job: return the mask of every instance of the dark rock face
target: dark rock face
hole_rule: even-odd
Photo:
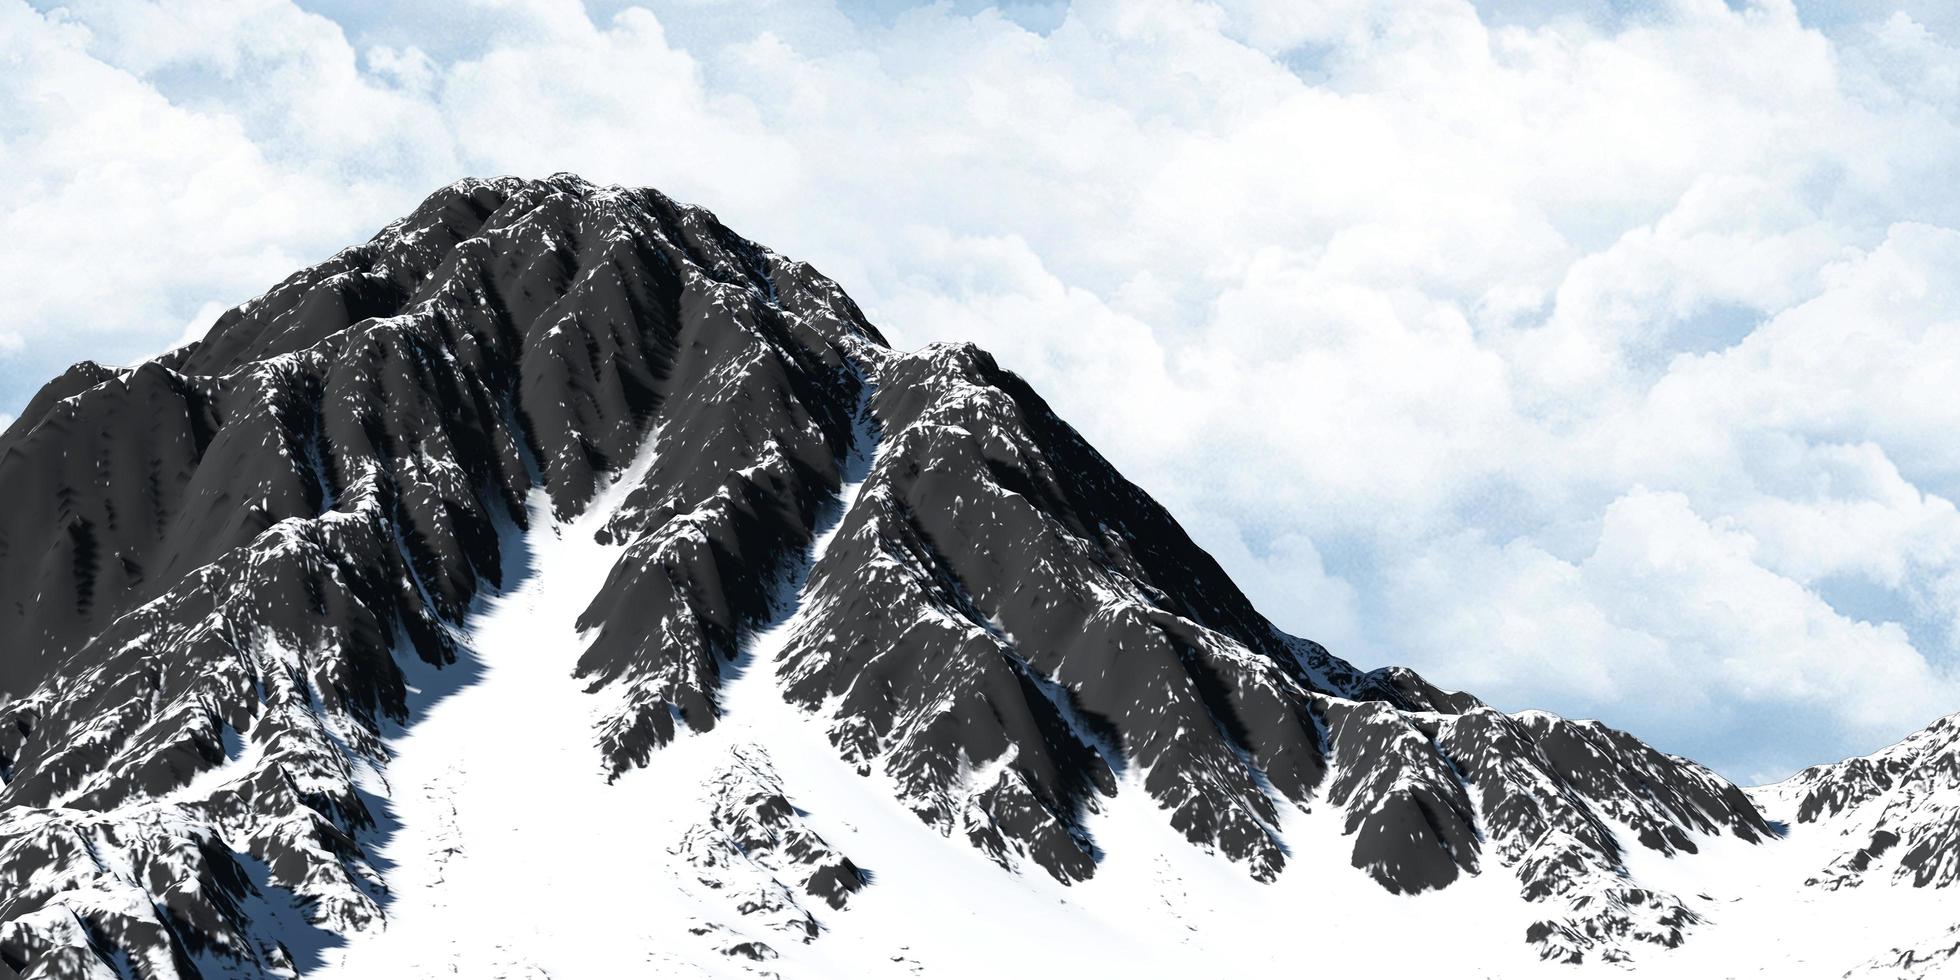
[[[1269,625],[1207,554],[1015,376],[969,345],[894,353],[836,285],[650,190],[603,189],[565,177],[458,182],[379,234],[221,317],[205,340],[129,371],[82,364],[50,384],[0,442],[0,824],[0,965],[26,976],[283,976],[305,967],[277,913],[297,902],[314,929],[345,935],[386,916],[386,881],[368,849],[384,724],[408,719],[401,657],[447,665],[474,597],[501,584],[500,529],[525,522],[525,496],[542,492],[558,517],[576,515],[615,474],[633,482],[601,536],[624,549],[585,611],[579,675],[595,698],[594,758],[615,776],[722,717],[722,681],[853,464],[865,479],[808,581],[801,624],[781,658],[784,697],[819,718],[842,758],[889,777],[905,808],[1005,867],[1077,882],[1095,875],[1101,852],[1088,817],[1120,790],[1141,790],[1185,838],[1265,881],[1286,871],[1288,814],[1319,805],[1342,812],[1355,868],[1391,892],[1426,892],[1502,866],[1546,912],[1524,937],[1547,957],[1615,959],[1682,940],[1696,913],[1626,877],[1623,848],[1692,852],[1696,834],[1770,835],[1749,798],[1705,769],[1593,723],[1502,713],[1399,668],[1364,672]],[[709,885],[794,942],[818,934],[814,910],[845,908],[870,879],[797,818],[761,748],[730,758],[702,823],[678,846]],[[774,946],[706,925],[733,957],[773,957]],[[1950,880],[1950,857],[1917,862]],[[657,451],[628,470],[655,430]]]
[[[1304,707],[1306,689],[1291,655],[1218,569],[1153,502],[1123,480],[1018,380],[971,347],[941,347],[886,360],[871,411],[882,435],[876,464],[813,578],[823,603],[785,659],[790,698],[811,710],[830,704],[832,738],[844,756],[868,768],[876,758],[896,777],[915,813],[949,834],[957,831],[1006,866],[1027,858],[1059,879],[1083,878],[1094,872],[1093,846],[1079,824],[1082,812],[1116,790],[1115,773],[1132,765],[1149,773],[1143,785],[1187,836],[1271,876],[1284,861],[1273,827],[1277,814],[1261,779],[1299,800],[1321,777],[1320,745]],[[988,780],[968,794],[969,771],[978,769]]]
[[[1539,711],[1507,716],[1485,707],[1443,720],[1437,745],[1476,790],[1486,838],[1523,881],[1525,897],[1561,910],[1531,925],[1527,934],[1547,958],[1579,963],[1589,955],[1609,960],[1625,959],[1641,944],[1675,947],[1701,918],[1677,896],[1641,886],[1625,874],[1622,849],[1638,845],[1668,855],[1696,850],[1690,834],[1729,835],[1759,843],[1774,833],[1742,791],[1697,764],[1656,751],[1628,735],[1595,722],[1566,720]]]

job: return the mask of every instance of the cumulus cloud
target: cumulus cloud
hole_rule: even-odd
[[[1278,622],[1368,663],[1401,662],[1510,706],[1595,715],[1751,780],[1884,743],[1960,702],[1960,460],[1950,388],[1960,366],[1957,22],[1938,5],[1685,0],[1642,6],[1526,0],[1354,0],[1310,5],[1254,0],[842,6],[764,1],[471,0],[466,18],[287,0],[76,2],[46,13],[0,0],[0,185],[0,265],[27,270],[0,315],[0,408],[14,409],[65,359],[159,351],[290,271],[368,233],[459,173],[578,171],[597,181],[657,185],[838,278],[899,343],[971,338],[994,350],[1182,519]]]
[[[36,381],[82,355],[118,363],[165,347],[191,312],[217,297],[235,303],[269,286],[304,262],[317,261],[347,242],[372,234],[375,211],[414,200],[379,179],[347,178],[326,167],[294,167],[276,158],[276,150],[252,133],[250,112],[203,109],[168,97],[142,73],[181,70],[185,46],[240,34],[259,34],[258,24],[221,21],[154,38],[155,49],[117,44],[116,24],[95,24],[63,11],[43,15],[10,1],[0,5],[0,44],[10,62],[0,76],[0,265],[14,271],[0,320],[0,336],[19,339],[1,347],[0,396],[10,408],[24,403]],[[198,71],[218,74],[248,59],[220,50],[217,64],[198,63]],[[161,22],[169,19],[142,4],[114,9]],[[107,60],[110,54],[135,60],[135,70]],[[256,84],[238,86],[250,104]]]

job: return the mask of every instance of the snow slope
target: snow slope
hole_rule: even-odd
[[[416,723],[389,740],[390,763],[367,776],[370,790],[388,801],[379,862],[391,887],[386,924],[326,953],[320,977],[603,977],[622,976],[993,976],[1030,968],[1044,975],[1221,976],[1297,967],[1307,948],[1319,967],[1378,968],[1386,955],[1401,969],[1454,977],[1570,976],[1571,969],[1540,962],[1515,935],[1533,915],[1513,875],[1494,867],[1447,890],[1412,896],[1386,893],[1353,869],[1335,808],[1283,809],[1283,839],[1301,844],[1276,882],[1262,884],[1173,831],[1129,772],[1117,796],[1088,825],[1107,853],[1094,879],[1066,886],[1045,875],[1012,874],[917,819],[877,772],[863,777],[837,755],[817,718],[784,701],[774,667],[817,586],[804,577],[834,538],[868,468],[860,458],[805,562],[785,577],[778,619],[750,635],[722,690],[725,715],[711,732],[687,734],[611,783],[592,746],[598,703],[571,674],[584,642],[573,624],[620,550],[592,540],[657,450],[654,445],[577,521],[555,522],[542,495],[534,497],[511,589],[482,601],[460,649],[464,671],[421,669]],[[1829,829],[1805,826],[1769,847],[1709,834],[1696,839],[1701,853],[1671,857],[1629,847],[1628,868],[1640,882],[1703,899],[1711,922],[1679,949],[1654,954],[1647,964],[1679,978],[1841,976],[1875,950],[1940,934],[1954,912],[1926,891],[1888,882],[1830,892],[1801,885],[1843,845]],[[822,930],[813,941],[747,919],[676,852],[689,828],[704,817],[706,789],[737,750],[767,759],[804,822],[866,871],[871,883],[841,910],[808,903]],[[726,951],[743,943],[767,945],[761,961]],[[1271,942],[1219,944],[1226,936],[1270,936]],[[1795,806],[1767,793],[1766,812]]]
[[[1862,966],[1876,950],[1915,944],[1937,935],[1960,920],[1960,909],[1948,894],[1889,880],[1871,880],[1860,887],[1831,890],[1806,885],[1846,844],[1837,827],[1794,822],[1795,803],[1770,786],[1752,791],[1767,813],[1786,827],[1786,838],[1762,847],[1717,837],[1698,838],[1699,853],[1666,857],[1634,847],[1627,856],[1628,869],[1640,882],[1697,899],[1696,906],[1708,920],[1689,942],[1646,963],[1671,976],[1698,978],[1740,978],[1841,977]],[[1939,971],[1910,976],[1948,976]]]
[[[817,720],[783,700],[773,667],[803,618],[807,570],[831,543],[868,467],[861,459],[804,564],[787,576],[778,620],[751,635],[723,690],[725,715],[711,732],[685,735],[610,784],[592,747],[598,700],[571,675],[583,643],[573,624],[618,550],[592,540],[657,450],[657,434],[636,464],[574,522],[554,522],[547,501],[534,496],[511,588],[482,602],[459,649],[463,671],[422,669],[416,676],[416,722],[387,741],[391,761],[364,777],[369,791],[388,802],[377,864],[389,884],[385,923],[324,954],[320,978],[746,976],[757,970],[788,976],[990,976],[1031,969],[1043,975],[1203,976],[1295,967],[1308,943],[1318,963],[1363,968],[1391,950],[1396,962],[1466,976],[1564,975],[1515,939],[1531,915],[1512,876],[1495,871],[1439,893],[1391,895],[1351,868],[1337,813],[1289,813],[1285,837],[1324,846],[1292,854],[1289,869],[1270,885],[1193,846],[1164,820],[1133,774],[1090,826],[1109,854],[1092,880],[1066,886],[1045,875],[1013,874],[917,819],[879,775],[861,776],[838,756]],[[822,931],[813,942],[748,921],[676,852],[689,827],[703,818],[705,789],[734,752],[759,746],[782,777],[788,798],[823,838],[867,871],[871,884],[837,911],[813,902]],[[775,953],[760,961],[724,951],[757,940]],[[1219,944],[1225,935],[1268,935],[1272,942]],[[1406,923],[1422,920],[1422,943],[1406,943]]]

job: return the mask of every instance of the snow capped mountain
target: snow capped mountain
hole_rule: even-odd
[[[1813,883],[1828,888],[1857,887],[1873,878],[1909,879],[1916,886],[1948,886],[1960,881],[1960,714],[1947,716],[1881,752],[1831,765],[1810,767],[1795,776],[1780,788],[1783,795],[1797,797],[1796,821],[1834,827],[1838,835],[1860,845],[1838,856]]]
[[[1930,975],[1954,965],[1960,827],[1960,724],[1946,718],[1895,747],[1752,792],[1599,723],[1500,711],[1399,668],[1365,671],[1272,626],[1168,513],[1122,476],[1019,379],[970,345],[895,352],[837,285],[651,190],[600,188],[566,176],[457,182],[379,234],[222,316],[205,339],[130,370],[82,364],[46,386],[0,443],[0,977],[986,975],[1013,969],[1135,975],[1218,975],[1281,967],[1428,968],[1451,976],[1561,975],[1607,963],[1669,976]]]

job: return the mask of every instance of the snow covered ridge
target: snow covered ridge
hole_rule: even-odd
[[[1612,964],[1668,976],[1727,976],[1781,964],[1780,975],[1928,975],[1951,968],[1960,820],[1960,735],[1949,718],[1889,750],[1752,792],[1600,724],[1497,711],[1400,668],[1364,671],[1267,623],[1213,560],[1015,376],[969,345],[895,353],[834,283],[649,190],[603,189],[566,176],[459,181],[377,235],[219,318],[207,338],[129,371],[82,364],[46,386],[0,444],[0,977],[493,976],[995,974],[1032,955],[1082,971],[1204,974],[1299,963],[1301,925],[1360,942],[1315,943],[1316,962],[1367,967],[1410,930],[1439,938],[1428,955],[1448,975],[1509,976]]]
[[[1797,798],[1796,821],[1834,827],[1848,847],[1810,883],[1828,888],[1854,888],[1876,879],[1908,880],[1916,886],[1950,886],[1960,881],[1960,714],[1948,716],[1874,755],[1806,769],[1779,787],[1783,795]]]

